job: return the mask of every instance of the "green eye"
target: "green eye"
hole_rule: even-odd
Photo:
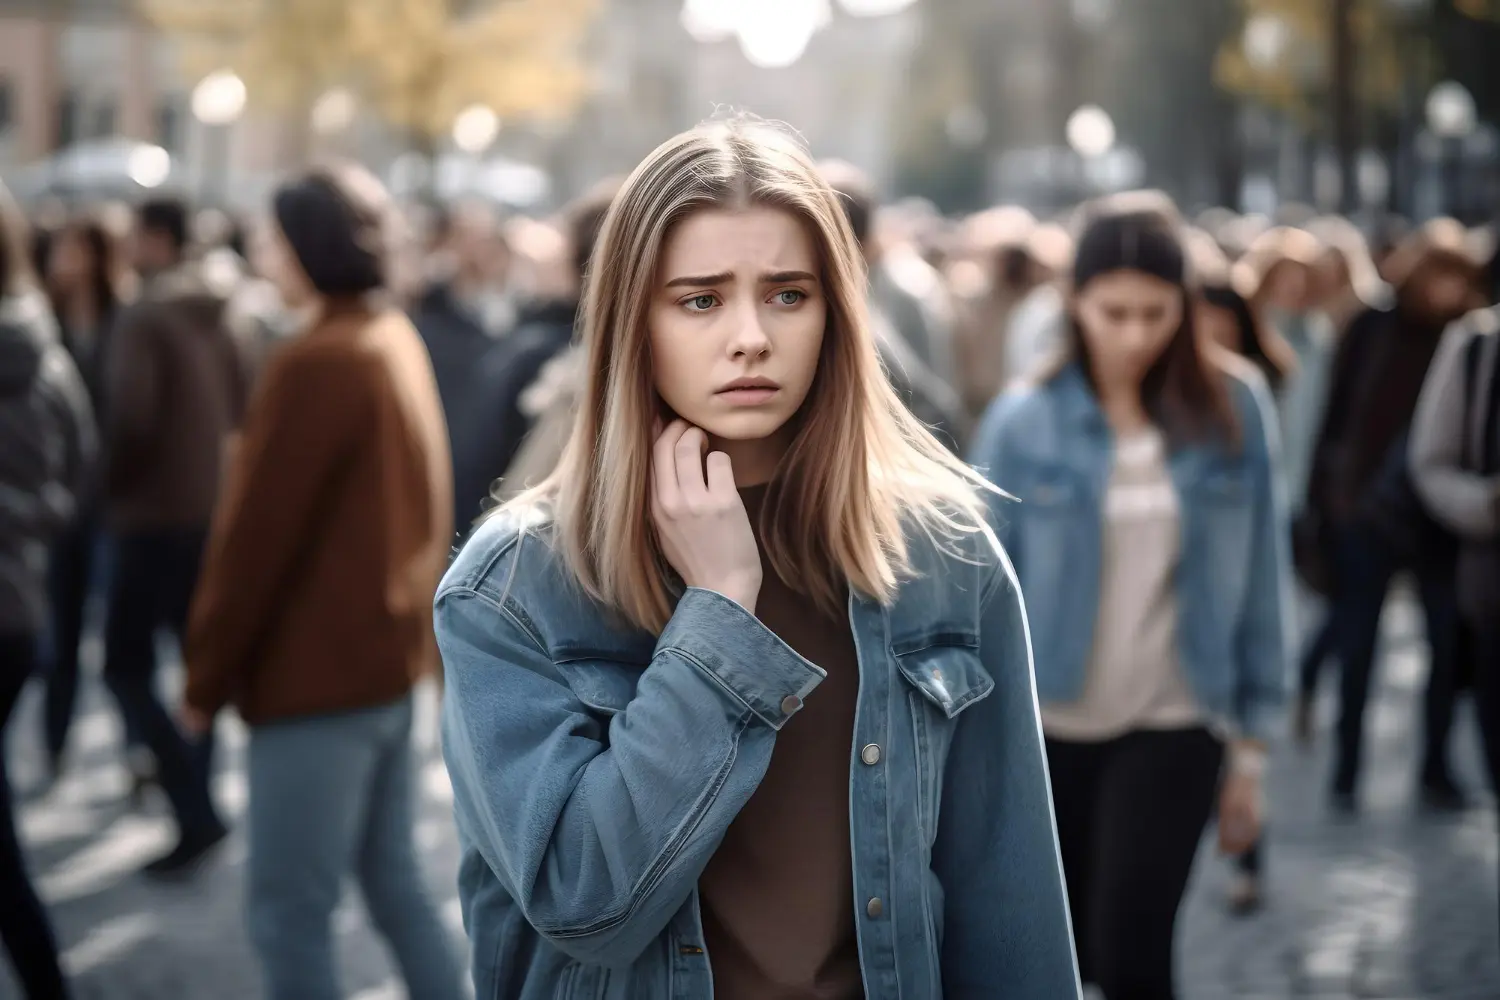
[[[706,311],[712,308],[716,301],[714,296],[709,294],[703,294],[688,299],[685,304],[691,311]]]

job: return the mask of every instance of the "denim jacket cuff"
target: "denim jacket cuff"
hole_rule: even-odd
[[[826,672],[802,657],[738,603],[714,591],[688,587],[657,643],[656,653],[669,649],[683,656],[748,707],[766,724],[777,731],[802,707],[803,700],[826,676]]]
[[[1272,743],[1274,733],[1282,715],[1282,706],[1275,704],[1250,704],[1240,711],[1234,734],[1236,738]]]

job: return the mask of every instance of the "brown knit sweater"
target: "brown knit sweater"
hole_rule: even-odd
[[[335,312],[274,355],[253,398],[215,522],[185,644],[188,705],[209,713],[232,701],[249,724],[375,706],[401,697],[436,661],[431,614],[432,599],[452,538],[451,478],[446,430],[429,359],[417,333],[403,315],[351,307]]]

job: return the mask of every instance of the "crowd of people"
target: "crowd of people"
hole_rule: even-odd
[[[0,191],[0,734],[28,681],[44,687],[41,734],[51,783],[66,773],[85,634],[103,634],[100,674],[118,709],[133,797],[164,795],[179,839],[144,875],[190,879],[230,832],[212,793],[214,718],[232,707],[248,724],[247,922],[271,998],[339,998],[331,932],[344,878],[353,875],[413,997],[462,997],[460,962],[425,889],[414,839],[413,687],[442,672],[443,738],[463,859],[457,877],[481,997],[1065,997],[1092,983],[1110,1000],[1171,1000],[1174,923],[1208,825],[1238,869],[1227,906],[1248,913],[1263,901],[1266,754],[1275,741],[1317,739],[1319,684],[1334,670],[1338,705],[1328,807],[1354,815],[1382,608],[1396,582],[1409,579],[1424,614],[1429,666],[1414,796],[1434,811],[1471,806],[1448,758],[1455,701],[1474,692],[1491,778],[1500,775],[1500,326],[1493,235],[1444,219],[1374,232],[1290,206],[1276,219],[1212,210],[1190,218],[1158,191],[1111,196],[1049,218],[1010,205],[951,220],[920,200],[885,204],[852,164],[814,160],[781,130],[740,118],[688,131],[547,218],[506,217],[486,203],[395,205],[369,172],[341,162],[296,173],[251,224],[172,199],[24,212]],[[68,996],[51,927],[29,879],[6,783],[0,793],[0,937],[31,1000]],[[181,649],[182,698],[162,701],[161,634]]]

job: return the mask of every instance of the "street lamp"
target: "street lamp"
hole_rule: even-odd
[[[1066,123],[1066,137],[1069,144],[1081,157],[1090,160],[1106,155],[1114,146],[1116,139],[1115,125],[1107,112],[1095,105],[1083,105],[1073,112]]]
[[[475,156],[484,152],[494,141],[500,131],[501,123],[495,112],[487,106],[480,104],[473,104],[461,111],[454,120],[452,135],[455,145],[464,153]]]
[[[1273,69],[1279,65],[1291,42],[1291,28],[1283,18],[1274,14],[1259,14],[1250,18],[1245,25],[1241,39],[1241,46],[1246,58],[1254,69],[1264,72]]]
[[[1455,81],[1443,81],[1434,86],[1427,98],[1425,112],[1428,128],[1440,143],[1443,193],[1443,199],[1448,214],[1457,216],[1461,213],[1464,200],[1461,196],[1463,156],[1463,142],[1474,132],[1477,125],[1477,111],[1473,95],[1461,84]]]
[[[1477,111],[1473,95],[1461,84],[1454,81],[1445,81],[1434,86],[1426,102],[1426,116],[1428,125],[1435,135],[1446,140],[1463,139],[1472,133],[1477,123]]]
[[[216,203],[226,202],[231,168],[229,140],[232,128],[245,109],[247,93],[243,80],[231,70],[223,69],[206,75],[193,90],[190,103],[192,114],[204,128],[205,152],[200,179],[200,196]]]

